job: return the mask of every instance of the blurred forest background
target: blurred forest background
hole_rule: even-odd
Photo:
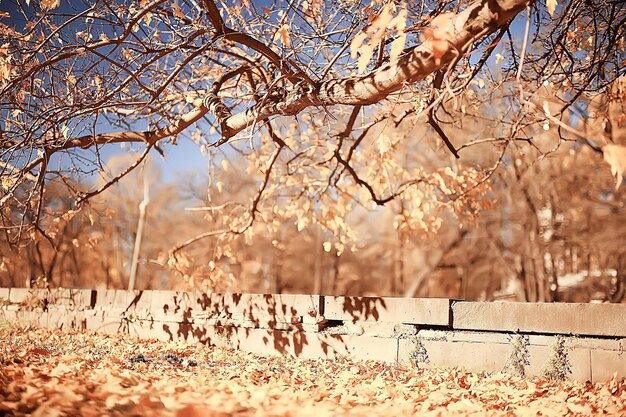
[[[297,293],[456,298],[474,300],[622,302],[626,291],[626,186],[621,184],[626,165],[625,10],[621,2],[431,0],[423,2],[366,0],[314,1],[79,0],[6,1],[0,4],[0,286],[162,289],[267,293]],[[180,143],[206,156],[207,166],[173,174],[161,172],[158,159],[176,156]]]
[[[402,201],[393,201],[382,207],[362,207],[347,213],[347,219],[359,236],[358,245],[340,252],[328,244],[328,231],[316,224],[303,225],[289,218],[270,231],[260,222],[251,238],[229,244],[228,264],[215,278],[212,273],[215,264],[206,265],[205,259],[214,259],[220,242],[203,241],[193,247],[175,272],[165,266],[165,252],[219,222],[220,210],[205,211],[210,204],[206,191],[213,186],[208,172],[187,172],[166,182],[153,159],[92,200],[89,210],[67,216],[48,216],[45,221],[54,224],[53,244],[40,236],[28,241],[19,254],[0,239],[0,277],[2,286],[49,285],[56,287],[127,288],[142,202],[147,191],[149,197],[138,267],[137,289],[188,289],[199,287],[215,291],[445,297],[479,300],[567,301],[571,302],[606,301],[621,302],[624,297],[623,281],[626,274],[626,194],[623,186],[615,190],[615,179],[601,154],[577,142],[562,143],[552,125],[531,143],[517,144],[516,158],[505,158],[491,176],[488,200],[474,221],[460,228],[458,219],[444,215],[440,229],[435,234],[413,234],[398,227],[398,217],[403,215]],[[223,160],[218,187],[229,189],[213,196],[213,207],[254,192],[256,185],[244,172],[246,162],[234,152]],[[624,80],[614,85],[611,94],[596,100],[597,107],[607,107],[614,141],[626,144],[623,116]],[[436,140],[426,126],[404,133],[424,138],[419,163],[430,171],[454,163],[451,157],[430,144]],[[64,184],[49,182],[46,201],[47,213],[71,212],[72,202]],[[473,147],[463,154],[465,162],[482,166],[493,164],[493,143]],[[107,165],[112,175],[121,171],[136,157],[129,149],[111,157]],[[451,139],[462,144],[465,132],[459,129]],[[606,122],[591,120],[586,125],[604,129]]]

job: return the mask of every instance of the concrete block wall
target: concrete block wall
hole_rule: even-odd
[[[563,374],[581,381],[603,381],[615,375],[626,376],[626,304],[565,304],[497,302],[489,303],[439,299],[423,299],[273,294],[214,294],[168,291],[82,290],[37,290],[18,288],[0,288],[0,320],[29,323],[45,327],[88,329],[109,333],[123,333],[142,338],[183,341],[230,347],[261,354],[286,355],[309,359],[346,357],[357,360],[376,360],[427,367],[461,367],[474,371],[496,372],[503,371],[530,376]]]

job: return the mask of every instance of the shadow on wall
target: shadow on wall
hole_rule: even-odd
[[[153,337],[169,341],[179,340],[233,348],[264,354],[287,355],[306,358],[332,358],[352,356],[354,349],[347,339],[352,337],[344,327],[344,322],[378,321],[386,310],[386,300],[376,297],[364,298],[328,297],[306,295],[236,294],[215,294],[160,291],[150,291],[151,300],[143,299],[145,293],[137,290],[131,298],[127,297],[127,304],[121,313],[116,331],[143,337]],[[125,291],[116,291],[117,306],[121,304]]]

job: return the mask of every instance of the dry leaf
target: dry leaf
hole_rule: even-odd
[[[406,34],[404,31],[406,26],[407,12],[405,5],[402,6],[397,16],[390,22],[390,26],[394,28],[398,33],[397,38],[393,41],[391,45],[390,56],[390,60],[394,60],[403,52],[406,41]]]
[[[381,133],[378,138],[378,149],[380,154],[383,155],[387,153],[391,149],[392,145],[391,139],[385,134]]]
[[[41,0],[41,7],[46,10],[51,10],[56,8],[59,7],[60,3],[60,0]]]
[[[185,16],[180,7],[176,2],[174,2],[171,7],[172,7],[172,11],[174,16],[180,18],[184,18]]]
[[[430,27],[424,28],[422,36],[422,41],[431,47],[435,60],[435,65],[441,65],[442,59],[449,50],[451,46],[450,40],[451,41],[457,31],[456,25],[462,26],[465,22],[457,21],[456,14],[450,12],[446,12],[432,19]]]
[[[88,417],[102,415],[169,415],[179,417],[213,417],[265,415],[280,416],[384,415],[388,417],[412,415],[500,415],[511,409],[515,415],[534,415],[549,409],[552,415],[622,415],[626,405],[626,381],[615,376],[605,383],[565,381],[531,380],[499,373],[485,375],[454,369],[421,369],[371,361],[357,362],[341,359],[311,361],[278,356],[258,356],[227,348],[189,344],[176,341],[139,340],[127,335],[106,335],[76,331],[14,328],[2,326],[0,330],[0,338],[3,342],[2,365],[3,388],[0,392],[0,415],[83,415]],[[285,331],[283,345],[274,345],[272,340],[265,340],[268,349],[289,349],[298,339]],[[220,335],[221,344],[238,337],[237,330]],[[343,350],[341,337],[327,339],[338,341],[333,346]],[[172,321],[167,328],[176,337],[176,325]],[[362,326],[352,326],[355,332],[363,333]]]
[[[275,38],[279,40],[285,47],[291,47],[290,36],[290,26],[286,24],[285,24],[280,27],[276,33]]]
[[[611,173],[616,179],[616,185],[615,190],[619,189],[620,186],[623,180],[623,174],[626,170],[626,147],[621,145],[613,144],[608,144],[602,148],[604,159],[611,167]]]
[[[351,50],[351,55],[353,59],[359,54],[358,69],[360,73],[364,72],[370,60],[382,39],[386,36],[387,29],[390,28],[394,29],[405,24],[406,18],[406,9],[401,9],[399,16],[394,19],[395,5],[393,2],[388,2],[371,21],[370,25],[356,35],[351,42],[350,46]],[[400,37],[404,36],[403,29],[399,31]],[[394,53],[400,48],[396,44]],[[364,42],[369,36],[369,40],[364,45]],[[402,40],[402,49],[405,43]]]
[[[546,0],[546,6],[547,10],[551,17],[552,17],[555,11],[557,4],[557,0]]]

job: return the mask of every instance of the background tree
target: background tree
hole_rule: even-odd
[[[134,170],[154,151],[165,155],[178,140],[193,140],[214,164],[202,209],[207,213],[206,233],[181,241],[159,264],[176,268],[185,279],[195,276],[231,278],[234,253],[259,234],[279,243],[282,226],[291,222],[299,233],[310,227],[324,250],[338,257],[358,246],[359,236],[351,221],[383,204],[398,204],[393,224],[403,245],[416,236],[435,237],[443,225],[468,225],[493,201],[489,188],[498,171],[514,166],[526,147],[539,150],[530,156],[542,159],[571,143],[601,151],[619,183],[625,163],[623,142],[610,142],[612,131],[625,123],[618,107],[606,105],[613,100],[612,86],[623,71],[625,12],[619,1],[589,2],[524,1],[520,0],[404,2],[368,1],[273,3],[194,1],[41,1],[3,1],[0,46],[0,158],[3,182],[0,206],[7,244],[16,247],[25,235],[52,241],[43,212],[51,182],[67,183],[72,213],[94,203],[94,198]],[[126,167],[102,183],[75,180],[104,173],[106,148],[118,143],[131,143],[140,152]],[[201,239],[210,237],[211,262],[195,267],[183,251]],[[394,291],[420,289],[418,280],[404,286],[404,260],[394,255]],[[228,181],[233,160],[252,187]],[[545,128],[556,132],[555,145],[548,149],[537,144]],[[618,121],[597,129],[584,120],[601,120],[609,116]],[[444,252],[455,246],[457,238],[441,239]],[[441,254],[433,255],[432,268],[441,262]]]

